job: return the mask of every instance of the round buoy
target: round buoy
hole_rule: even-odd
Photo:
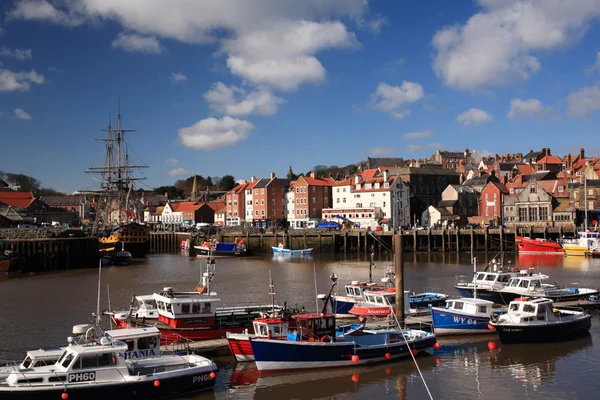
[[[390,353],[386,353],[385,355],[385,359],[389,360],[391,358],[391,354]]]
[[[391,369],[392,368],[388,367],[384,369],[384,371],[388,376],[391,372]]]
[[[211,379],[215,379],[216,378],[216,374],[214,371],[209,374],[209,375]]]
[[[434,347],[435,350],[439,350],[441,348],[441,344],[440,346],[439,342],[436,342],[433,347]]]
[[[357,362],[358,362],[360,358],[359,357],[358,355],[352,355],[352,359],[351,357],[352,362],[356,363]]]
[[[160,381],[159,380],[155,380],[154,382],[154,386],[157,387],[161,386],[160,385]]]
[[[415,349],[412,349],[411,352],[413,356],[416,356],[418,353],[419,352]]]
[[[496,343],[492,341],[489,341],[488,344],[488,349],[490,350],[494,350],[496,347]]]
[[[495,330],[494,326],[493,326],[490,324],[487,325],[488,330]]]
[[[357,383],[358,381],[359,383],[360,378],[359,374],[353,374],[351,378],[353,382]]]
[[[65,400],[68,399],[69,396],[67,392],[63,392],[61,395],[61,399]]]

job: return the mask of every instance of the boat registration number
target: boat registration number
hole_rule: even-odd
[[[206,382],[211,380],[210,375],[206,374],[202,375],[198,375],[193,377],[192,381],[193,384]]]
[[[80,382],[95,381],[96,375],[96,373],[92,371],[93,372],[77,373],[72,373],[68,375],[68,382]]]

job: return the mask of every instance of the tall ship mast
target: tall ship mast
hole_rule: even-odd
[[[128,148],[124,135],[137,131],[129,129],[123,129],[119,103],[116,128],[112,127],[110,119],[107,128],[101,131],[106,132],[106,137],[95,139],[106,143],[105,165],[98,167],[90,167],[85,172],[92,175],[100,182],[100,190],[85,191],[96,198],[96,212],[91,231],[92,235],[100,235],[100,242],[103,247],[112,246],[121,250],[128,249],[134,256],[143,256],[147,251],[149,244],[149,236],[148,229],[142,223],[143,208],[136,195],[134,183],[147,178],[133,176],[133,170],[148,168],[148,165],[131,165],[129,159]]]

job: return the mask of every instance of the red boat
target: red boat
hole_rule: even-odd
[[[395,288],[388,288],[388,289],[364,291],[363,296],[364,300],[356,303],[350,310],[349,313],[359,318],[368,317],[384,318],[396,311],[395,305],[396,303],[396,293]],[[410,314],[408,290],[404,292],[404,306],[406,315]]]
[[[536,239],[518,236],[516,238],[518,253],[523,254],[547,254],[564,255],[564,251],[562,247],[559,243],[542,239]]]

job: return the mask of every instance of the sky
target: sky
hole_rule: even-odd
[[[123,128],[138,130],[127,137],[131,162],[146,165],[140,187],[149,189],[184,179],[196,173],[208,178],[232,175],[237,179],[286,175],[290,165],[295,173],[308,172],[316,165],[343,166],[374,157],[424,158],[441,149],[461,151],[467,148],[486,154],[525,153],[548,146],[555,155],[576,154],[584,146],[588,155],[599,155],[600,65],[600,0],[476,0],[472,1],[254,0],[6,0],[0,2],[0,171],[28,174],[41,181],[42,186],[68,192],[98,188],[85,169],[103,164],[104,146],[98,139],[111,118],[114,123],[120,97]]]

